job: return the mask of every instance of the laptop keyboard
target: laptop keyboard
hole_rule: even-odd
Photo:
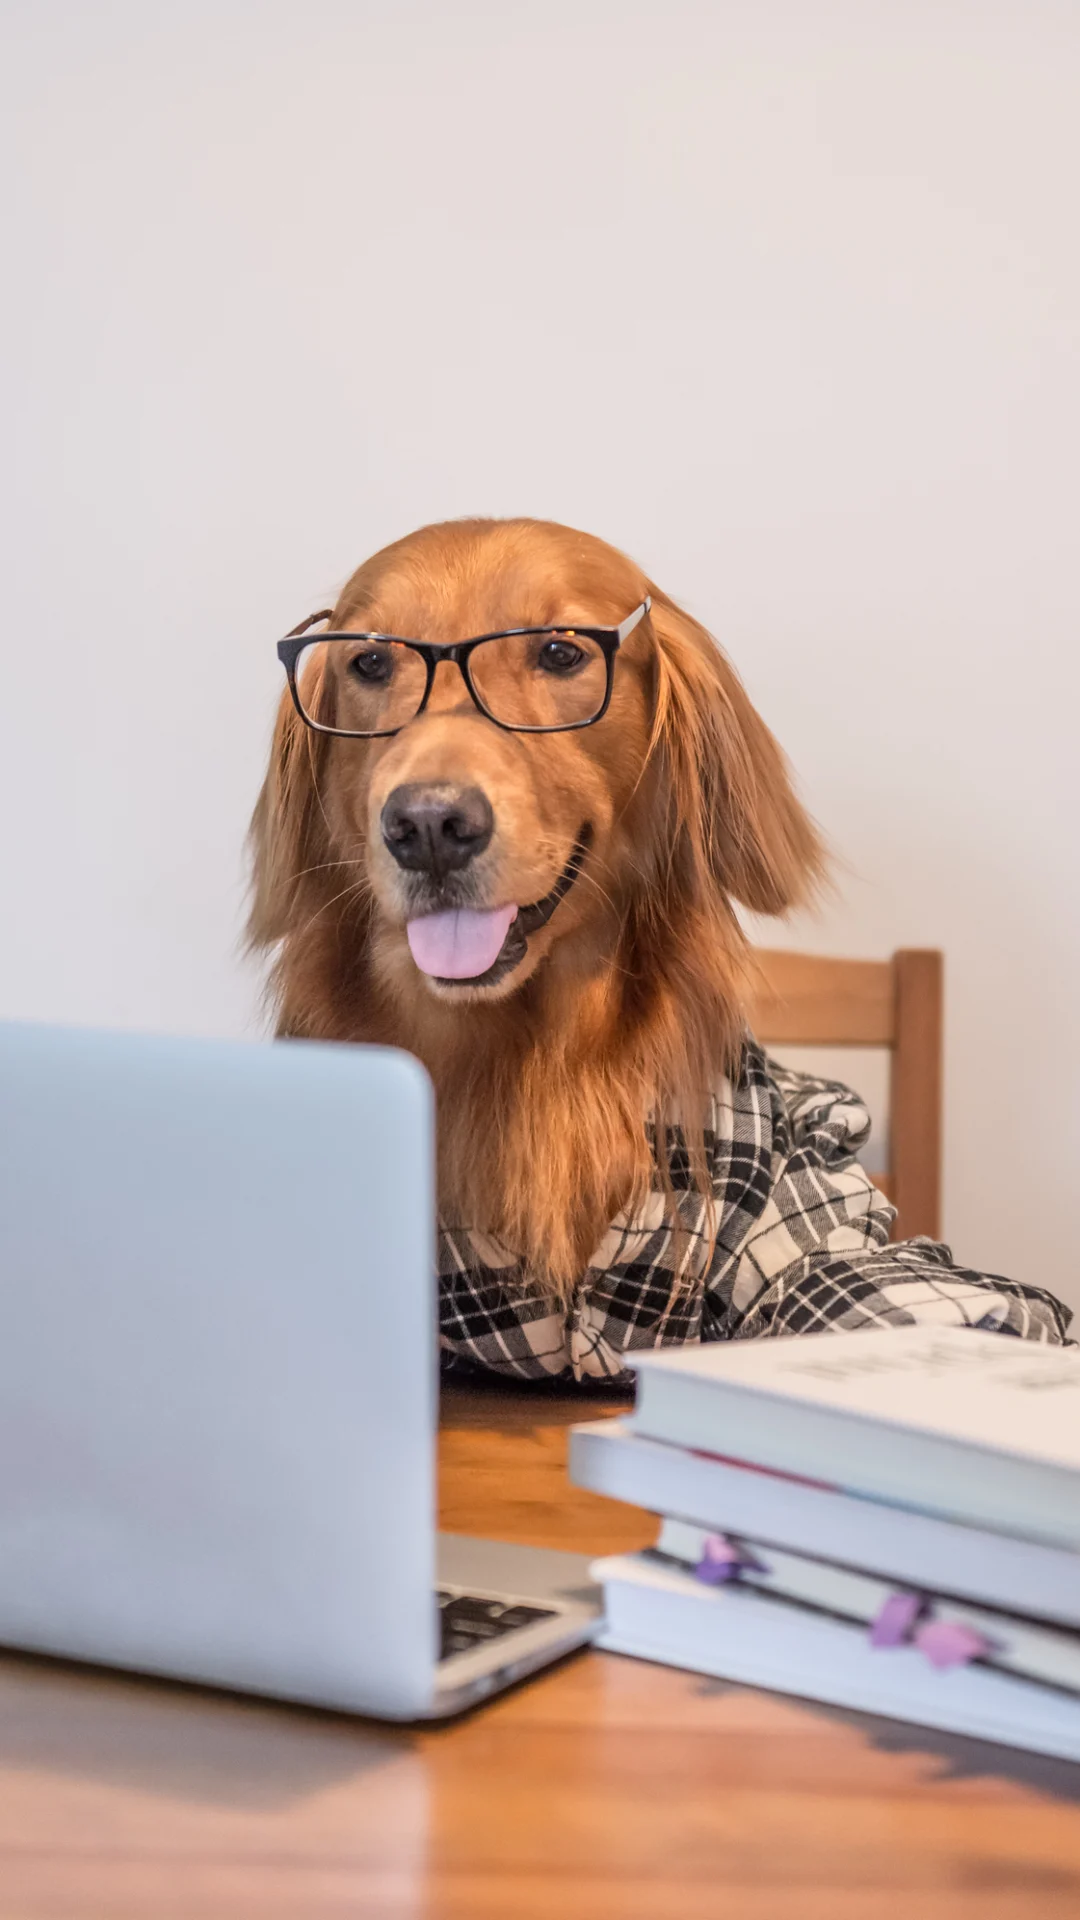
[[[557,1609],[502,1602],[494,1599],[439,1588],[437,1594],[440,1616],[441,1638],[440,1659],[463,1653],[512,1631],[555,1616]]]

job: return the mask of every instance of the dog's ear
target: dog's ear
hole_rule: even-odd
[[[255,949],[272,946],[294,931],[309,911],[330,855],[328,832],[319,796],[320,777],[327,739],[303,725],[286,691],[279,705],[268,770],[252,818],[249,835],[252,872],[252,889],[248,928],[248,943]]]
[[[784,754],[751,703],[733,667],[705,629],[652,586],[652,626],[657,640],[656,700],[653,739],[670,810],[670,845],[678,865],[691,869],[686,876],[696,890],[711,883],[752,910],[767,915],[781,914],[810,897],[825,868],[823,843],[795,794]]]

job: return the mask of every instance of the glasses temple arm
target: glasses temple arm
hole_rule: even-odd
[[[640,622],[649,613],[651,606],[651,596],[647,595],[643,601],[615,630],[616,636],[621,646]]]
[[[285,637],[289,639],[301,636],[313,626],[325,621],[331,621],[333,616],[333,609],[326,609],[309,616],[290,631]]]

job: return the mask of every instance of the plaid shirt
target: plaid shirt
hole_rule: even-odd
[[[929,1322],[993,1329],[1044,1342],[1064,1343],[1071,1312],[1046,1291],[957,1266],[948,1248],[925,1238],[887,1244],[895,1212],[855,1158],[870,1136],[870,1117],[860,1098],[842,1085],[786,1069],[748,1041],[738,1082],[721,1081],[710,1100],[705,1138],[718,1230],[711,1249],[705,1201],[692,1185],[676,1147],[672,1171],[680,1230],[676,1234],[659,1181],[636,1217],[615,1219],[567,1303],[556,1305],[530,1287],[519,1259],[495,1241],[460,1226],[441,1225],[439,1240],[440,1333],[444,1369],[479,1367],[524,1378],[630,1385],[626,1353],[659,1345]]]

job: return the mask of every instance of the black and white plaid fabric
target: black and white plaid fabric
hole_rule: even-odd
[[[658,1345],[928,1322],[998,1330],[1042,1342],[1065,1343],[1070,1312],[1047,1291],[956,1266],[949,1248],[924,1238],[888,1245],[894,1211],[855,1157],[869,1138],[870,1117],[859,1097],[842,1085],[786,1069],[749,1042],[737,1083],[722,1081],[711,1098],[705,1137],[719,1227],[711,1253],[704,1200],[689,1182],[676,1148],[672,1166],[680,1231],[676,1232],[659,1183],[637,1216],[614,1220],[567,1305],[556,1308],[533,1289],[514,1254],[479,1233],[443,1224],[439,1244],[440,1333],[445,1369],[480,1367],[523,1378],[628,1384],[625,1354]]]

